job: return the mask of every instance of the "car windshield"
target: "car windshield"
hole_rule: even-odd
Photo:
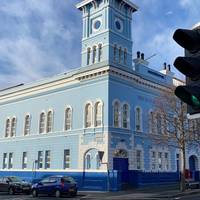
[[[76,183],[74,179],[71,177],[64,177],[60,179],[62,180],[60,181],[67,183],[72,183],[72,184]]]
[[[9,177],[9,180],[12,182],[22,182],[22,180],[20,178],[16,177]]]

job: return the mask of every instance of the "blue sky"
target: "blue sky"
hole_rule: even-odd
[[[82,30],[81,19],[81,12],[74,6],[81,0],[1,0],[0,5],[0,88],[6,87],[21,83],[25,83],[71,70],[80,66],[81,59],[80,55],[81,47],[81,34]],[[137,50],[144,52],[146,57],[156,54],[150,61],[150,67],[158,70],[162,69],[163,61],[173,65],[173,61],[176,56],[183,54],[183,50],[173,41],[172,37],[173,33],[176,28],[190,28],[200,20],[200,1],[198,0],[132,0],[139,8],[138,12],[133,14],[132,34],[133,40],[133,56],[134,58]],[[176,72],[178,78],[182,76]]]

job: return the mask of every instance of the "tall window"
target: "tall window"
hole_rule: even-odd
[[[90,63],[91,52],[91,48],[88,48],[87,51],[87,65],[91,64]]]
[[[120,106],[119,102],[115,102],[114,105],[114,127],[118,128],[120,126],[119,122],[120,124]]]
[[[9,136],[14,137],[16,133],[16,118],[14,118],[16,117],[12,118],[11,125],[11,135]]]
[[[96,61],[96,46],[94,46],[93,49],[93,63],[97,62]]]
[[[136,168],[139,170],[143,169],[142,168],[142,154],[141,150],[136,150]]]
[[[53,115],[52,111],[49,111],[47,114],[47,133],[50,132],[52,132],[53,120]]]
[[[49,169],[50,167],[50,161],[51,163],[50,156],[50,150],[46,150],[48,151],[45,151],[45,169]]]
[[[156,119],[157,123],[157,132],[158,134],[162,134],[162,118],[160,113],[157,113],[157,121]]]
[[[24,134],[25,136],[30,134],[30,115],[26,115],[25,118],[24,132]]]
[[[10,119],[7,119],[6,122],[5,135],[5,137],[9,137],[10,131]]]
[[[98,47],[98,52],[99,50],[98,55],[98,62],[101,62],[102,58],[102,44],[99,44]]]
[[[72,112],[71,108],[67,108],[65,111],[65,130],[70,130],[71,128],[72,116]]]
[[[13,153],[9,153],[9,157],[8,168],[11,169],[13,168]]]
[[[44,133],[45,131],[45,114],[43,111],[40,115],[39,128],[39,133]]]
[[[166,152],[165,151],[164,158],[164,168],[167,172],[169,169],[169,154]]]
[[[91,167],[91,158],[90,154],[87,154],[86,157],[86,169],[90,169]]]
[[[151,111],[150,110],[149,117],[149,129],[150,133],[152,133],[153,135],[154,131],[154,113]]]
[[[8,166],[8,162],[7,153],[4,153],[3,156],[3,167],[2,165],[3,169],[6,169]]]
[[[119,63],[121,63],[122,57],[122,48],[120,46],[119,51]]]
[[[22,169],[26,169],[27,167],[27,152],[23,152],[22,163]]]
[[[102,124],[102,104],[99,102],[98,101],[95,105],[95,126],[101,126]]]
[[[127,49],[125,47],[124,52],[124,64],[128,63],[127,62]]]
[[[156,153],[157,152],[153,151],[151,153],[151,170],[156,170]]]
[[[116,62],[117,50],[117,45],[115,43],[114,48],[114,62]]]
[[[92,126],[92,108],[91,104],[87,104],[85,108],[85,127],[87,128]]]
[[[43,167],[43,151],[38,151],[38,169],[44,168]]]
[[[141,110],[138,106],[135,111],[135,121],[136,131],[141,131]]]
[[[122,122],[123,128],[128,128],[128,124],[129,118],[128,114],[129,112],[129,108],[127,104],[124,104],[123,107],[123,116],[122,114],[123,118],[122,116]]]
[[[66,169],[70,168],[70,149],[65,149],[64,152],[64,169]]]
[[[158,152],[158,169],[161,170],[162,170],[162,152]]]

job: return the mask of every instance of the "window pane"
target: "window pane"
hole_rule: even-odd
[[[22,165],[22,169],[26,169],[27,167],[27,152],[23,152]]]
[[[65,130],[70,130],[71,128],[71,124],[72,112],[70,108],[67,108],[65,114]]]
[[[49,111],[47,115],[47,133],[50,132],[52,132],[52,126],[53,116],[52,111]]]
[[[70,150],[69,149],[65,149],[64,152],[64,169],[70,168]]]
[[[8,137],[9,136],[10,128],[10,119],[7,119],[6,122],[5,137]]]
[[[24,135],[29,135],[30,133],[30,117],[28,114],[25,118],[25,122],[24,131]]]
[[[7,153],[4,153],[3,156],[3,169],[5,169],[9,166],[8,165]]]
[[[51,168],[50,167],[50,160],[51,162],[50,157],[50,151],[48,150],[46,151],[45,152],[45,169]]]
[[[128,109],[128,105],[126,103],[123,107],[123,128],[128,128],[128,111],[129,113]]]
[[[43,167],[43,151],[38,151],[38,169],[44,168]]]
[[[120,106],[118,102],[115,102],[114,107],[114,127],[118,128],[119,126],[119,119],[120,115],[119,117],[120,113],[119,106]]]
[[[102,106],[100,102],[98,102],[95,106],[95,126],[101,126],[102,124]]]
[[[11,137],[15,136],[16,130],[16,118],[13,118],[11,124]]]
[[[44,133],[45,129],[45,115],[46,114],[42,113],[40,115],[40,120],[39,133]]]
[[[8,168],[11,169],[13,168],[13,153],[9,153],[9,159]]]
[[[85,122],[86,124],[85,125],[86,129],[87,127],[91,127],[92,123],[91,124],[92,120],[92,115],[91,111],[92,113],[92,108],[90,104],[87,104],[86,106],[85,113],[85,117],[86,121]]]

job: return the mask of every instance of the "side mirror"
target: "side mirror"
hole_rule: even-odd
[[[11,182],[9,180],[5,180],[7,181],[5,182],[9,184]]]

